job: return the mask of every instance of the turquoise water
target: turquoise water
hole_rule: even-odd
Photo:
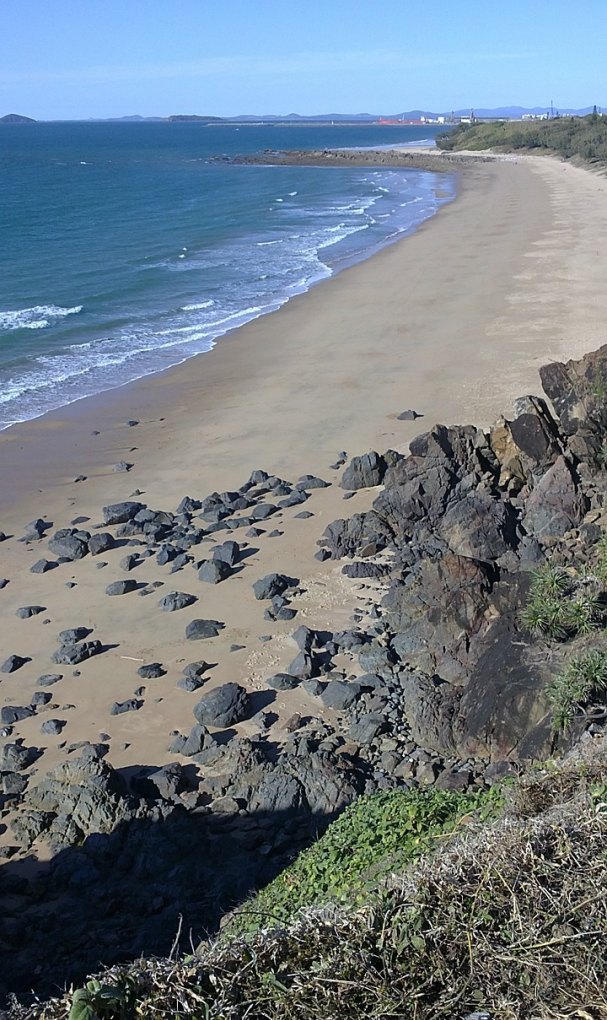
[[[195,124],[56,124],[0,126],[0,429],[165,368],[208,350],[229,330],[270,311],[346,265],[363,258],[433,215],[453,184],[445,180],[430,173],[384,169],[242,166],[213,161],[215,157],[272,149],[350,147],[413,143],[429,136],[429,128],[321,127],[206,127]]]

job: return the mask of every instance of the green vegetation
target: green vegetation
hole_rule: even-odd
[[[471,125],[461,125],[437,136],[437,145],[444,150],[453,151],[464,149],[481,150],[490,148],[503,151],[536,150],[554,152],[568,159],[576,156],[585,161],[598,162],[607,162],[607,118],[592,114],[585,117],[562,117],[544,121],[479,123]]]
[[[276,924],[290,921],[301,908],[321,905],[329,901],[357,906],[365,903],[391,873],[401,871],[408,862],[430,850],[456,830],[462,819],[471,820],[472,815],[487,817],[495,810],[498,799],[495,791],[473,794],[461,794],[433,789],[411,790],[396,789],[360,798],[347,808],[320,839],[234,916],[226,931],[229,936],[256,931],[269,921]]]
[[[269,927],[248,938],[202,946],[188,958],[144,959],[111,968],[79,990],[50,1001],[11,1009],[11,1020],[68,1020],[116,1020],[156,1017],[160,1020],[332,1020],[343,1017],[353,1020],[451,1020],[474,1012],[505,1020],[571,1018],[602,1020],[607,1016],[607,899],[605,888],[607,829],[607,764],[604,741],[586,751],[586,757],[547,765],[518,780],[506,792],[500,818],[461,825],[456,836],[431,842],[434,852],[406,865],[379,888],[363,907],[329,907],[303,912],[288,926]],[[371,797],[364,800],[369,817],[402,817],[389,796],[375,798],[385,807],[377,813]],[[347,871],[358,844],[342,843],[341,859],[331,862],[336,872]],[[387,828],[383,837],[395,845]]]
[[[554,640],[564,641],[577,636],[583,636],[605,624],[605,609],[598,588],[602,588],[602,579],[598,576],[588,575],[584,577],[573,575],[560,568],[544,566],[533,573],[528,600],[520,616],[522,625],[528,630]],[[604,550],[604,566],[607,574],[607,544]]]
[[[571,659],[561,673],[554,677],[545,690],[553,710],[553,728],[556,733],[568,730],[576,714],[582,711],[607,692],[607,654],[605,648],[594,648]]]
[[[101,1020],[122,1017],[127,1014],[129,1004],[127,991],[128,983],[122,987],[110,986],[92,978],[83,988],[74,991],[68,1020]]]
[[[607,585],[607,535],[603,535],[596,544],[596,561],[593,567],[593,572],[602,583]]]

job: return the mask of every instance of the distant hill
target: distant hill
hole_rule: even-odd
[[[167,117],[134,115],[106,118],[91,118],[90,121],[137,123],[135,122],[196,123],[214,125],[277,123],[275,124],[372,124],[382,120],[390,121],[417,122],[423,121],[437,122],[439,117],[449,119],[452,114],[456,118],[469,116],[472,108],[476,117],[519,120],[526,114],[540,115],[550,111],[551,103],[542,106],[526,107],[513,105],[494,108],[485,108],[474,106],[460,109],[435,111],[424,109],[419,109],[397,112],[367,113],[329,113],[305,115],[292,112],[288,114],[249,114],[227,117],[193,114],[175,114]],[[593,106],[578,109],[554,106],[560,115],[584,116],[592,112]],[[14,114],[10,114],[0,119],[0,123],[31,123],[33,119]],[[599,113],[602,106],[598,105]]]
[[[36,123],[36,121],[32,118],[17,114],[8,114],[0,118],[0,124],[17,124]]]
[[[141,115],[128,115],[120,117],[103,119],[109,122],[158,122],[163,121],[166,119],[160,116],[156,117],[145,117]]]
[[[393,113],[373,113],[339,114],[333,113],[325,114],[303,115],[292,113],[285,115],[272,114],[258,115],[241,115],[224,119],[229,122],[261,122],[265,121],[330,123],[350,122],[371,123],[380,119],[411,121],[424,119],[436,120],[440,116],[450,117],[452,113],[456,117],[469,115],[471,107],[461,109],[436,111],[418,109]],[[524,107],[518,106],[506,106],[490,109],[473,106],[476,117],[519,119],[525,114],[542,114],[550,110],[550,102],[545,106]],[[579,109],[560,107],[558,113],[570,115],[584,116],[592,112],[592,106]]]
[[[223,123],[226,119],[221,117],[198,115],[193,114],[191,115],[172,115],[165,119],[171,122],[186,122],[215,123]]]

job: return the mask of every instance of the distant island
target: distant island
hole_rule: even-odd
[[[166,118],[169,122],[191,122],[214,123],[219,123],[224,122],[225,118],[213,116],[205,116],[192,114],[190,115],[172,115]]]
[[[10,113],[0,118],[0,124],[16,124],[37,123],[34,119],[22,115]]]

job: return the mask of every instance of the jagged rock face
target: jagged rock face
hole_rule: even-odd
[[[439,424],[410,443],[410,455],[388,467],[371,513],[332,523],[325,531],[324,539],[332,557],[361,555],[369,542],[394,552],[392,578],[384,602],[391,649],[399,667],[412,670],[405,694],[406,718],[418,743],[443,754],[536,757],[550,752],[547,704],[543,691],[550,671],[534,653],[534,641],[520,629],[519,614],[526,597],[529,572],[555,553],[596,540],[582,523],[589,507],[601,507],[604,497],[590,480],[607,426],[607,346],[583,360],[541,369],[542,381],[561,419],[558,424],[542,398],[527,396],[517,400],[515,420],[500,419],[488,434],[472,426],[448,428]]]
[[[391,644],[403,663],[432,675],[436,674],[452,683],[460,684],[464,683],[471,666],[471,638],[486,631],[488,624],[485,614],[492,585],[491,573],[484,564],[448,553],[435,559],[425,558],[403,580],[393,582],[383,603],[390,611],[389,624],[395,635]]]
[[[607,344],[598,350],[587,355],[580,360],[563,363],[554,362],[540,368],[540,376],[543,388],[553,404],[559,419],[561,430],[565,435],[570,437],[579,432],[588,435],[599,433],[603,435],[607,427]]]
[[[519,415],[512,423],[501,417],[490,431],[489,438],[491,447],[500,465],[499,488],[511,494],[517,494],[530,478],[542,473],[556,458],[563,451],[557,426],[544,400],[533,396],[526,396],[516,401],[515,408]]]
[[[82,756],[62,763],[28,791],[25,806],[35,812],[43,812],[49,837],[54,843],[74,844],[92,833],[110,833],[120,822],[137,816],[137,802],[126,796],[118,776],[108,764],[94,757]]]
[[[563,536],[569,530],[580,523],[587,508],[587,502],[580,490],[570,463],[561,455],[539,480],[526,502],[523,522],[526,532],[535,535],[540,542]]]
[[[247,803],[249,812],[280,814],[304,810],[320,817],[332,817],[352,801],[360,790],[360,784],[343,768],[337,767],[335,760],[319,751],[306,754],[283,754],[275,765],[267,761],[239,770],[230,784],[230,796]]]

